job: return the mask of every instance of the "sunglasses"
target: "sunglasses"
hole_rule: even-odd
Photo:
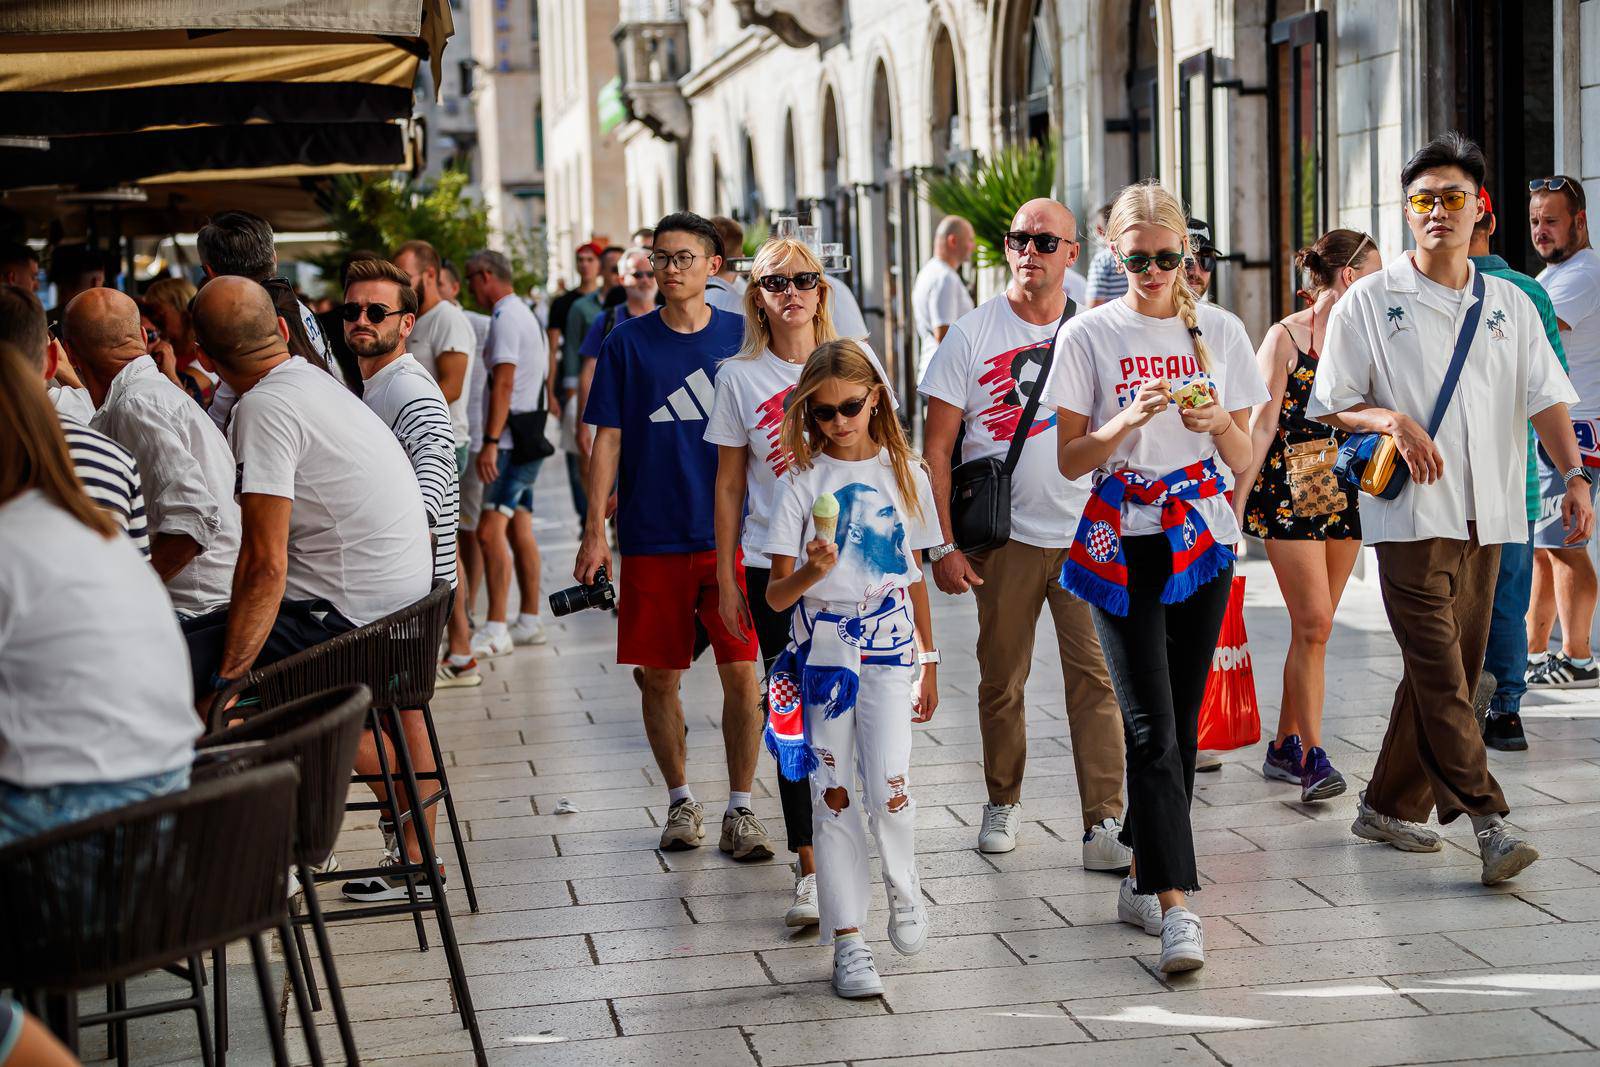
[[[1178,251],[1165,251],[1153,255],[1135,254],[1117,257],[1128,272],[1135,274],[1145,274],[1153,263],[1160,271],[1167,272],[1175,270],[1181,265],[1184,259],[1183,253]]]
[[[767,292],[775,295],[785,292],[791,284],[799,291],[809,291],[814,289],[820,284],[821,276],[819,272],[800,272],[791,276],[776,274],[769,274],[757,279],[757,284]]]
[[[1021,253],[1027,251],[1030,240],[1039,254],[1053,254],[1063,240],[1070,240],[1057,235],[1046,233],[1031,233],[1023,231],[1010,231],[1005,234],[1005,244],[1010,250]]]
[[[1208,273],[1215,271],[1217,260],[1217,253],[1213,250],[1198,251],[1193,257],[1190,257],[1189,262],[1196,265],[1202,270]]]
[[[363,305],[352,302],[347,302],[341,306],[340,312],[341,317],[345,323],[355,323],[360,321],[364,310],[368,322],[374,325],[381,324],[388,316],[400,313],[379,303]]]
[[[151,328],[146,328],[144,331],[145,338],[147,345],[153,346],[161,340],[161,336],[158,330]]]
[[[1406,197],[1412,212],[1425,216],[1433,211],[1435,204],[1442,203],[1446,211],[1453,212],[1461,210],[1465,207],[1469,194],[1461,190],[1451,190],[1441,193],[1420,193]]]
[[[1543,191],[1559,191],[1564,189],[1568,190],[1569,195],[1575,198],[1580,211],[1586,206],[1586,195],[1582,184],[1575,179],[1562,175],[1530,180],[1528,186],[1530,193],[1537,193]]]
[[[810,405],[810,412],[813,418],[820,424],[832,423],[837,417],[853,418],[859,415],[866,405],[868,400],[868,394],[861,397],[847,401],[836,406],[830,405]]]
[[[641,281],[652,278],[653,274],[648,271],[633,271],[627,275],[637,281]]]

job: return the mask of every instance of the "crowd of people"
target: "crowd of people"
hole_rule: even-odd
[[[1471,819],[1487,885],[1515,876],[1539,855],[1511,826],[1484,748],[1526,749],[1518,708],[1527,688],[1592,685],[1594,467],[1600,460],[1600,257],[1589,245],[1583,187],[1562,175],[1532,181],[1531,238],[1547,269],[1531,280],[1488,251],[1497,224],[1478,147],[1452,133],[1423,145],[1400,174],[1413,250],[1384,256],[1368,234],[1335,228],[1298,254],[1306,306],[1272,325],[1259,345],[1209,291],[1219,255],[1209,228],[1156,181],[1129,185],[1102,208],[1088,277],[1074,270],[1084,241],[1072,210],[1048,198],[1018,205],[1004,240],[1006,286],[977,305],[961,273],[978,240],[968,220],[945,218],[915,286],[917,397],[898,397],[850,293],[807,242],[780,235],[747,252],[737,222],[675,211],[622,247],[597,240],[575,249],[576,283],[537,316],[501,253],[485,248],[456,269],[423,240],[347,257],[333,303],[315,313],[279,275],[271,227],[246,211],[220,213],[198,235],[204,284],[163,278],[137,299],[111,288],[88,260],[54,257],[58,307],[47,313],[34,294],[37,261],[26,248],[0,254],[0,668],[11,697],[0,711],[0,844],[185,784],[202,710],[243,674],[410,605],[441,581],[457,588],[436,677],[441,688],[481,685],[479,663],[546,640],[533,492],[545,460],[561,450],[580,540],[573,572],[580,604],[616,605],[617,662],[634,667],[645,733],[666,789],[660,849],[700,847],[707,817],[688,780],[682,675],[708,649],[720,674],[728,791],[717,844],[734,862],[772,860],[776,850],[751,801],[763,746],[772,756],[796,887],[773,910],[833,948],[833,990],[850,998],[884,991],[864,929],[871,901],[869,833],[880,857],[891,944],[918,953],[932,933],[916,865],[912,732],[938,711],[940,662],[927,584],[976,603],[979,718],[987,795],[975,847],[990,854],[1022,847],[1026,698],[1039,612],[1051,611],[1079,790],[1083,868],[1119,876],[1114,915],[1159,940],[1163,973],[1203,966],[1204,926],[1189,901],[1201,888],[1190,824],[1200,709],[1244,536],[1263,542],[1291,623],[1277,723],[1261,771],[1317,804],[1348,790],[1324,743],[1325,661],[1334,618],[1363,542],[1376,546],[1378,581],[1405,664],[1380,757],[1358,802],[1353,834],[1411,852],[1441,848],[1427,820]],[[420,860],[413,829],[382,823],[387,865]],[[398,900],[407,883],[379,876],[345,883],[351,900]],[[431,770],[421,715],[402,723],[421,770]],[[926,405],[920,453],[905,430],[908,403]],[[385,759],[366,740],[357,767]],[[68,640],[94,656],[56,656]]]

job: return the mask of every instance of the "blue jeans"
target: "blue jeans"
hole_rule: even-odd
[[[104,812],[185,789],[189,785],[190,768],[186,765],[172,771],[120,781],[66,784],[30,789],[0,782],[0,846],[41,834],[61,826],[86,820]]]
[[[566,453],[565,457],[570,491],[573,506],[581,525],[586,519],[588,504],[586,492],[580,470],[579,456],[573,453]]]
[[[1533,548],[1532,537],[1534,524],[1530,522],[1528,542],[1502,544],[1483,670],[1494,676],[1498,685],[1491,703],[1491,714],[1515,714],[1527,689],[1525,681],[1527,658],[1526,616],[1531,594]]]

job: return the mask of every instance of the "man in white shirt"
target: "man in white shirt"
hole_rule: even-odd
[[[969,262],[977,245],[971,224],[962,217],[951,215],[943,217],[936,227],[933,254],[920,269],[913,284],[912,297],[913,319],[919,342],[917,381],[921,382],[935,351],[953,323],[974,309],[973,300],[960,274],[961,267]]]
[[[233,494],[235,461],[226,439],[196,403],[162,374],[148,353],[138,308],[130,297],[114,289],[100,288],[81,294],[68,306],[62,322],[67,350],[98,409],[90,425],[124,446],[136,457],[141,470],[152,542],[151,562],[162,579],[178,615],[186,620],[228,606],[240,536],[240,513]]]
[[[1553,301],[1572,384],[1580,397],[1569,413],[1576,424],[1586,424],[1578,439],[1594,441],[1593,433],[1600,429],[1600,255],[1590,246],[1584,188],[1576,179],[1559,175],[1534,182],[1529,208],[1532,243],[1547,267],[1536,277]],[[1527,619],[1529,649],[1527,683],[1529,689],[1594,687],[1600,679],[1600,667],[1594,660],[1590,640],[1597,595],[1596,573],[1585,541],[1567,542],[1561,519],[1561,501],[1566,491],[1558,470],[1540,458],[1541,514],[1535,522],[1533,580]],[[1547,652],[1554,620],[1560,617],[1563,647],[1553,654]],[[1592,450],[1584,459],[1592,474],[1600,455]]]
[[[509,654],[516,644],[543,644],[546,640],[540,612],[540,557],[531,522],[531,495],[544,459],[555,452],[544,433],[549,411],[556,409],[550,394],[552,363],[543,327],[513,289],[510,262],[499,252],[481,251],[467,261],[467,281],[478,304],[493,309],[483,362],[488,374],[484,398],[484,433],[474,466],[485,488],[476,534],[484,559],[489,604],[484,628],[473,638],[472,655],[479,660]],[[507,621],[514,549],[517,555],[521,609],[513,627]]]
[[[1064,591],[1056,581],[1089,492],[1089,478],[1066,481],[1057,466],[1054,410],[1040,407],[1027,430],[1012,478],[1010,541],[970,557],[955,546],[951,512],[951,457],[958,431],[963,429],[962,461],[1008,457],[1029,397],[1040,388],[1067,302],[1061,280],[1077,257],[1076,220],[1062,204],[1042,198],[1025,204],[1014,217],[1010,233],[1029,235],[1021,250],[1006,246],[1012,277],[1007,289],[955,321],[943,335],[919,387],[928,404],[924,444],[944,543],[928,552],[937,585],[947,594],[975,593],[978,609],[979,712],[988,796],[979,837],[981,852],[1011,852],[1022,824],[1021,796],[1027,744],[1025,694],[1039,612],[1048,603],[1055,625],[1083,817],[1083,864],[1091,870],[1126,871],[1132,850],[1120,843],[1124,757],[1123,723],[1087,604]]]
[[[288,351],[288,330],[264,288],[246,278],[223,277],[212,280],[197,296],[193,314],[197,342],[239,397],[227,430],[236,459],[236,487],[241,513],[241,537],[230,606],[188,632],[198,702],[207,705],[212,695],[249,671],[403,608],[428,595],[433,567],[423,500],[407,456],[389,428],[335,379]]]
[[[725,252],[722,270],[707,279],[705,298],[708,305],[736,314],[744,315],[744,294],[748,284],[733,266],[735,261],[743,258],[744,229],[735,219],[718,215],[708,219],[718,232]]]
[[[1439,837],[1421,825],[1435,808],[1441,824],[1469,814],[1477,835],[1486,886],[1511,878],[1539,856],[1504,823],[1508,803],[1490,772],[1470,701],[1484,658],[1501,544],[1526,538],[1524,429],[1530,416],[1543,446],[1565,473],[1564,520],[1571,541],[1589,536],[1595,517],[1567,405],[1576,400],[1529,298],[1508,280],[1478,273],[1467,257],[1472,231],[1483,210],[1479,195],[1486,167],[1481,149],[1452,130],[1424,146],[1402,170],[1406,217],[1417,249],[1353,285],[1334,307],[1307,413],[1341,430],[1390,434],[1410,471],[1410,481],[1392,501],[1364,493],[1359,497],[1363,533],[1376,546],[1380,587],[1405,663],[1388,731],[1352,828],[1355,835],[1409,851],[1439,851]],[[1435,437],[1426,429],[1479,284],[1483,298],[1459,381]]]

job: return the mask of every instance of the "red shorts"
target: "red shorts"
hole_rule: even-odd
[[[703,626],[718,664],[757,661],[760,652],[753,629],[742,639],[726,630],[719,613],[715,550],[657,555],[623,555],[619,586],[618,662],[651,668],[683,670],[691,666],[696,640],[696,620]],[[740,591],[745,592],[743,564],[736,561],[735,570]]]

